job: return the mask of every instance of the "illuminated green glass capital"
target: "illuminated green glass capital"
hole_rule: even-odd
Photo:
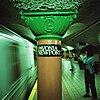
[[[25,20],[25,21],[31,29],[34,35],[37,36],[37,39],[42,38],[46,38],[44,39],[48,38],[52,38],[56,37],[54,38],[59,38],[64,35],[65,32],[67,28],[72,22],[73,20],[76,16],[76,12],[30,12],[26,13],[21,13],[22,19]]]
[[[66,31],[68,27],[73,21],[73,20],[76,16],[78,11],[78,9],[80,6],[85,0],[55,0],[57,1],[53,0],[9,0],[16,9],[20,12],[21,18],[25,21],[32,31],[33,33],[37,38],[38,39],[49,39],[47,38],[51,39],[55,38],[57,39],[61,39],[61,38],[64,34]]]

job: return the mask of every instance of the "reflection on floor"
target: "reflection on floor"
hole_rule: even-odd
[[[75,65],[75,69],[72,73],[70,70],[71,67],[70,62],[70,61],[66,59],[62,59],[62,100],[91,100],[91,96],[90,98],[84,98],[83,96],[85,92],[84,83],[84,70],[80,70],[80,69],[77,62],[73,62],[74,67]],[[98,96],[98,100],[100,100],[100,74],[99,72],[96,76],[96,84]],[[37,100],[37,88],[36,91],[33,100]],[[28,99],[31,100],[32,100],[32,99]]]

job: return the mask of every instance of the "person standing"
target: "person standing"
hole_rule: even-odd
[[[74,61],[75,54],[74,53],[70,51],[69,54],[69,56],[71,67],[70,71],[74,71],[75,70],[74,63],[73,65]]]
[[[92,95],[92,100],[96,100],[97,98],[97,93],[95,83],[95,76],[93,67],[94,61],[94,53],[93,55],[92,51],[87,51],[87,55],[81,55],[80,57],[84,64],[86,64],[84,76],[85,76],[85,86],[86,92],[84,96],[85,97],[90,97],[89,90],[90,87]]]

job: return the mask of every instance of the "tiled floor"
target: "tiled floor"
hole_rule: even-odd
[[[84,70],[80,70],[79,66],[77,62],[73,62],[74,67],[75,65],[75,69],[72,73],[70,70],[71,67],[70,62],[71,61],[65,60],[67,59],[62,59],[62,100],[91,100],[91,98],[83,98],[84,92],[85,94],[84,81]],[[98,98],[98,100],[100,100],[100,74],[99,72],[96,76],[96,83]],[[33,100],[37,100],[37,92],[36,92]]]

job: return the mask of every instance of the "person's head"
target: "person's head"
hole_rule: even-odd
[[[87,56],[89,57],[94,56],[94,54],[92,50],[88,51],[87,52]]]

